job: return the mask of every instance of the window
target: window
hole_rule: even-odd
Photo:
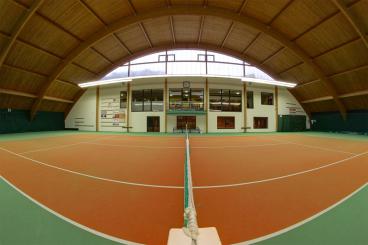
[[[162,89],[158,89],[150,90],[152,89],[148,89],[144,90],[133,90],[132,93],[132,112],[151,111],[163,111],[163,91]]]
[[[127,91],[121,91],[120,94],[120,107],[121,109],[125,109],[127,106]]]
[[[242,101],[240,100],[242,99],[240,90],[234,90],[214,89],[210,89],[210,110],[215,111],[226,111],[241,112]]]
[[[192,110],[199,111],[204,110],[204,89],[196,89],[185,88],[181,89],[170,89],[169,92],[169,109],[172,110]]]
[[[224,117],[221,116],[217,117],[217,129],[235,129],[235,117]]]
[[[152,104],[152,111],[163,111],[163,90],[158,89],[154,89],[153,91],[152,89],[152,94],[151,98]]]
[[[132,111],[134,112],[139,111],[143,111],[143,90],[134,90],[136,91],[132,91]]]
[[[264,105],[273,105],[273,93],[263,92],[261,92],[261,104]]]
[[[249,108],[253,109],[254,107],[253,91],[247,91],[247,108]]]
[[[253,128],[256,129],[264,129],[268,128],[268,118],[266,117],[254,117],[254,123]]]

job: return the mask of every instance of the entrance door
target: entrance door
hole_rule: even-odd
[[[160,132],[160,117],[158,116],[148,116],[147,119],[147,132]]]
[[[177,129],[181,129],[185,130],[187,124],[188,129],[196,129],[196,116],[177,116]]]

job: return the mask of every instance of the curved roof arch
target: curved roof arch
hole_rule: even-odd
[[[122,18],[109,25],[92,35],[80,45],[70,52],[70,53],[55,70],[48,79],[47,82],[38,95],[38,99],[34,103],[31,110],[31,118],[34,117],[40,105],[42,100],[51,84],[64,70],[76,58],[84,51],[92,46],[97,42],[114,33],[131,25],[136,24],[149,19],[158,18],[164,16],[187,15],[210,16],[219,17],[249,26],[271,37],[283,46],[291,51],[299,58],[310,67],[317,76],[324,84],[335,101],[341,113],[345,118],[346,109],[337,96],[337,92],[320,67],[308,56],[304,50],[299,47],[296,43],[292,42],[282,34],[271,27],[253,18],[243,15],[237,15],[230,11],[213,7],[191,6],[170,6],[172,7],[156,9],[133,15],[133,16]],[[152,46],[151,41],[149,46]]]
[[[127,60],[139,54],[170,47],[187,48],[206,46],[208,50],[219,51],[245,60],[279,80],[286,80],[299,83],[297,87],[291,91],[311,112],[339,110],[343,116],[346,110],[368,108],[368,99],[364,95],[368,94],[366,79],[368,75],[368,48],[367,41],[368,23],[366,14],[368,7],[365,0],[335,0],[327,1],[285,0],[268,2],[255,0],[237,0],[195,1],[177,0],[173,1],[157,0],[124,1],[111,4],[100,1],[82,1],[78,0],[56,1],[27,1],[5,0],[0,27],[0,93],[10,95],[0,102],[1,107],[11,107],[32,108],[33,117],[38,110],[65,110],[64,103],[74,101],[79,93],[76,83],[96,78]],[[26,99],[11,97],[17,95]],[[54,103],[47,102],[54,97]]]

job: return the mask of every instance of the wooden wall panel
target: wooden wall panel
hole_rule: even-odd
[[[208,0],[208,6],[221,8],[230,10],[236,12],[240,7],[243,1],[241,0],[225,1],[227,2],[220,0]]]
[[[3,109],[8,108],[15,109],[19,109],[26,110],[30,109],[34,100],[35,99],[20,96],[10,95],[5,94],[1,94],[0,104],[0,108]]]
[[[149,44],[145,38],[143,33],[139,25],[132,25],[116,33],[117,35],[122,41],[132,52],[140,50],[147,48],[149,48]]]
[[[342,14],[339,14],[324,22],[314,29],[299,39],[297,40],[297,44],[303,48],[310,56],[314,57],[328,50],[330,50],[342,44],[354,39],[358,37],[358,35],[355,31],[351,25],[347,20]],[[338,35],[335,34],[338,33]]]
[[[66,67],[66,68],[60,76],[59,78],[62,80],[70,81],[78,83],[83,82],[91,81],[95,80],[95,76],[92,74],[83,69],[80,68],[72,64]]]
[[[148,0],[131,0],[131,1],[138,13],[141,12],[152,10],[152,9],[162,7],[166,7],[166,0],[154,0],[156,1]]]
[[[154,46],[157,45],[164,43],[168,43],[167,42],[172,40],[172,36],[170,28],[170,22],[169,17],[161,17],[163,18],[159,18],[150,20],[143,22],[144,26],[151,41]]]
[[[46,78],[44,77],[33,74],[22,72],[18,70],[13,69],[4,66],[0,68],[0,88],[4,88],[7,89],[20,91],[29,93],[34,94],[38,93],[38,92],[42,85],[46,80]]]
[[[278,30],[283,33],[291,39],[293,39],[302,33],[315,25],[319,23],[325,18],[338,11],[334,4],[330,1],[310,0],[305,1],[299,0],[294,0],[292,4],[276,19],[272,25],[274,27]]]
[[[226,34],[229,27],[231,23],[231,21],[225,19],[214,17],[206,17],[204,21],[201,42],[204,43],[208,43],[220,45]]]
[[[116,61],[125,56],[128,55],[127,51],[119,43],[117,39],[110,35],[93,46],[96,50],[104,55],[112,61]]]
[[[105,0],[85,0],[86,4],[101,18],[102,18],[104,22],[108,24],[113,22],[119,19],[132,14],[130,10],[129,9],[127,1],[115,0],[103,1]]]
[[[107,60],[102,57],[97,53],[91,49],[88,49],[82,53],[76,58],[74,62],[92,71],[97,73],[110,64]]]
[[[368,1],[364,0],[360,0],[362,1],[359,1],[350,8],[349,10],[355,18],[358,23],[361,23],[362,26],[365,31],[365,33],[368,33],[368,20],[367,16],[368,10]]]
[[[175,36],[177,40],[177,42],[189,42],[194,43],[192,42],[197,42],[200,26],[201,18],[200,16],[175,16],[174,15],[173,20],[175,31]]]
[[[233,25],[233,29],[227,40],[225,44],[225,47],[227,47],[236,51],[241,52],[248,46],[259,32],[259,31],[256,30],[248,27],[242,24],[237,23]]]
[[[296,83],[311,81],[317,79],[317,77],[316,75],[310,67],[304,63],[300,65],[295,67],[292,69],[282,74],[281,73],[281,77],[286,79],[289,81],[298,82]]]
[[[74,48],[79,44],[79,41],[74,38],[52,24],[46,21],[38,15],[34,15],[29,21],[19,36],[20,39],[35,45],[49,51],[62,57],[64,57]]]
[[[39,112],[40,111],[48,111],[59,112],[63,112],[67,109],[68,105],[67,103],[57,102],[53,101],[43,100],[40,106]]]
[[[319,82],[318,83],[308,84],[304,86],[298,87],[293,90],[298,91],[302,100],[306,100],[318,98],[322,97],[329,96],[329,94],[327,90],[323,84]]]
[[[51,86],[46,95],[47,96],[49,96],[64,99],[69,100],[73,100],[75,96],[80,89],[80,88],[71,84],[66,83],[58,81],[55,81]]]
[[[297,57],[290,51],[288,49],[284,49],[277,55],[272,59],[267,62],[266,65],[270,67],[271,69],[277,73],[282,72],[288,69],[301,62],[301,60]]]
[[[23,13],[24,15],[24,9],[11,1],[6,0],[2,0],[1,2],[0,0],[0,15],[1,19],[0,24],[0,31],[5,33],[10,34],[14,28],[18,20]]]
[[[65,29],[82,39],[85,39],[92,34],[103,27],[103,25],[82,5],[79,1],[73,0],[48,0],[40,7],[39,12],[43,15],[60,25]]]
[[[352,68],[367,64],[368,64],[368,60],[367,49],[361,40],[360,42],[355,42],[349,45],[347,45],[339,49],[322,56],[315,59],[316,63],[324,70],[326,74],[332,74]]]
[[[341,94],[349,93],[361,90],[365,90],[368,89],[368,69],[364,70],[363,70],[352,73],[347,74],[332,78],[332,82],[333,81],[338,92]]]
[[[328,101],[323,101],[311,103],[305,104],[303,105],[306,107],[308,111],[317,112],[329,112],[338,111],[338,109],[334,101],[332,100],[326,100]]]
[[[265,23],[267,23],[282,9],[285,4],[287,4],[288,0],[281,0],[265,1],[253,0],[249,0],[246,5],[243,12],[247,15],[251,16]]]
[[[253,42],[246,53],[246,54],[251,56],[260,61],[262,61],[274,53],[282,47],[280,44],[270,37],[266,36],[267,35],[262,34]],[[273,61],[271,59],[270,61],[265,64],[267,64]]]
[[[368,106],[368,97],[367,95],[361,95],[363,96],[358,96],[346,98],[341,99],[346,106],[348,110],[367,110]]]
[[[59,59],[55,57],[40,51],[32,47],[27,46],[19,42],[16,42],[10,51],[5,63],[19,67],[25,68],[34,71],[44,74],[50,74],[56,67],[60,61]]]

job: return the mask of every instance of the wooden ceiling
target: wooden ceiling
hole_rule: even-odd
[[[174,0],[17,0],[0,0],[0,108],[10,108],[30,109],[32,117],[40,110],[67,112],[83,92],[77,85],[80,82],[99,78],[120,65],[134,58],[157,51],[173,48],[193,48],[206,49],[224,53],[243,59],[249,63],[256,66],[275,78],[298,83],[297,87],[290,91],[300,101],[308,112],[339,111],[344,116],[348,110],[368,109],[368,0]]]

